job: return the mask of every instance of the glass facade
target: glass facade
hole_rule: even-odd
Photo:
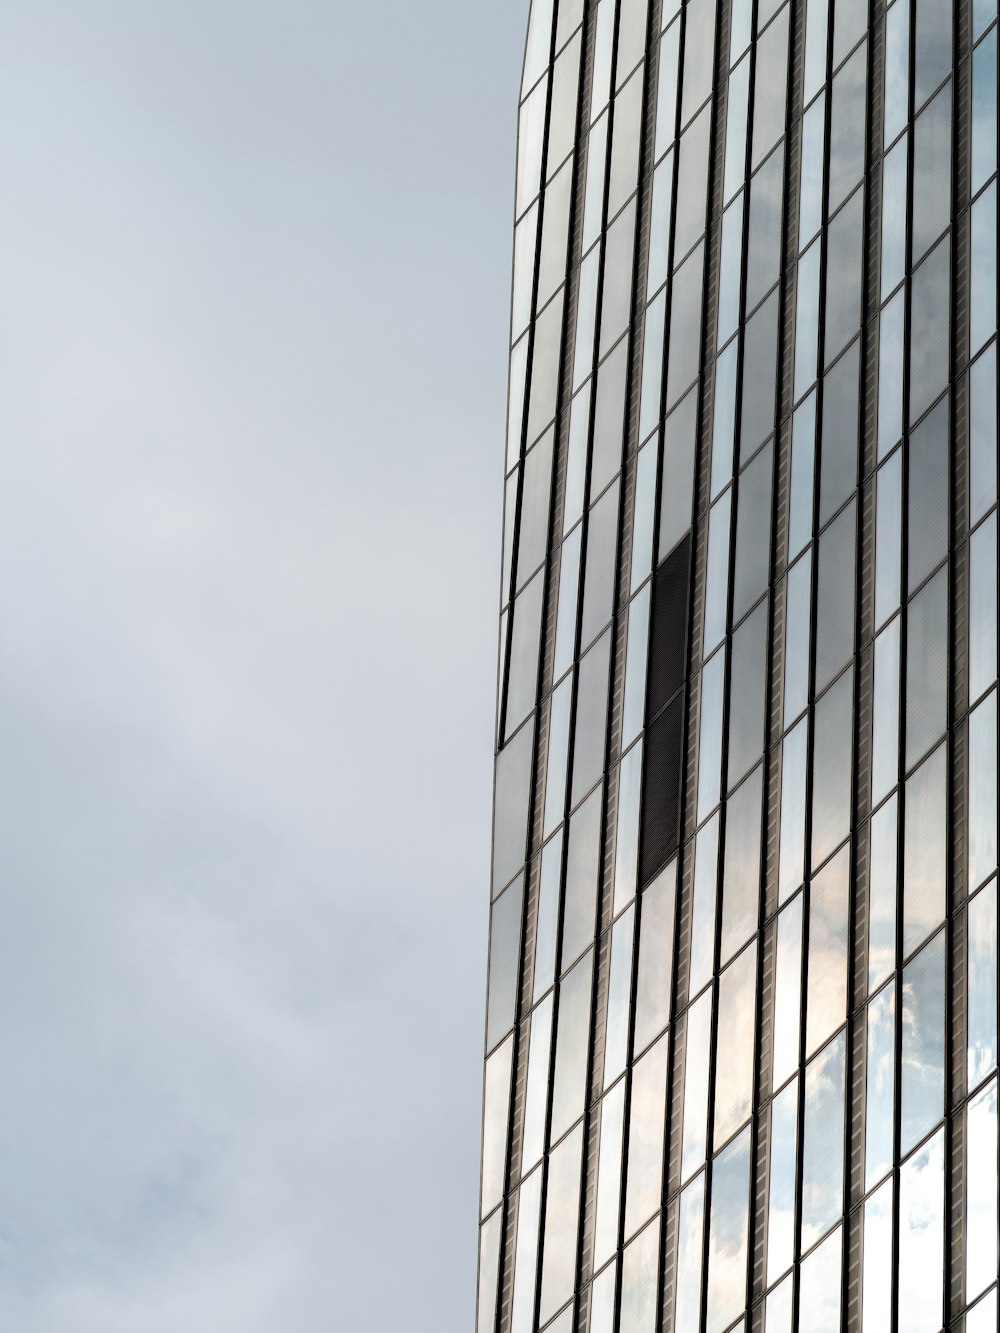
[[[532,0],[519,108],[484,1109],[477,1333],[885,1333],[996,1332],[998,1259],[997,720],[997,0]]]

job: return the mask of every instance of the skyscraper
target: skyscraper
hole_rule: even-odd
[[[828,1333],[997,1331],[997,3],[980,0],[533,0],[519,106],[477,1333]]]

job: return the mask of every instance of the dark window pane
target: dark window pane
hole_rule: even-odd
[[[690,539],[685,537],[654,575],[651,641],[649,659],[647,716],[654,717],[680,687],[686,674],[687,652],[687,625],[689,590]]]
[[[662,868],[677,849],[679,838],[680,793],[683,752],[682,743],[683,699],[679,695],[648,729],[644,749],[642,824],[640,851],[640,884],[645,884]]]

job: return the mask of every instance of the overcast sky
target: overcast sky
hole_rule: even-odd
[[[472,1328],[502,438],[516,88],[527,4],[442,0],[7,0],[0,25],[0,1328],[16,1333],[467,1333]]]

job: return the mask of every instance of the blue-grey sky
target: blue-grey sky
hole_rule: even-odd
[[[0,1327],[20,1333],[464,1333],[472,1327],[502,435],[516,89],[526,5],[306,0],[10,0],[0,23],[0,1117]]]

